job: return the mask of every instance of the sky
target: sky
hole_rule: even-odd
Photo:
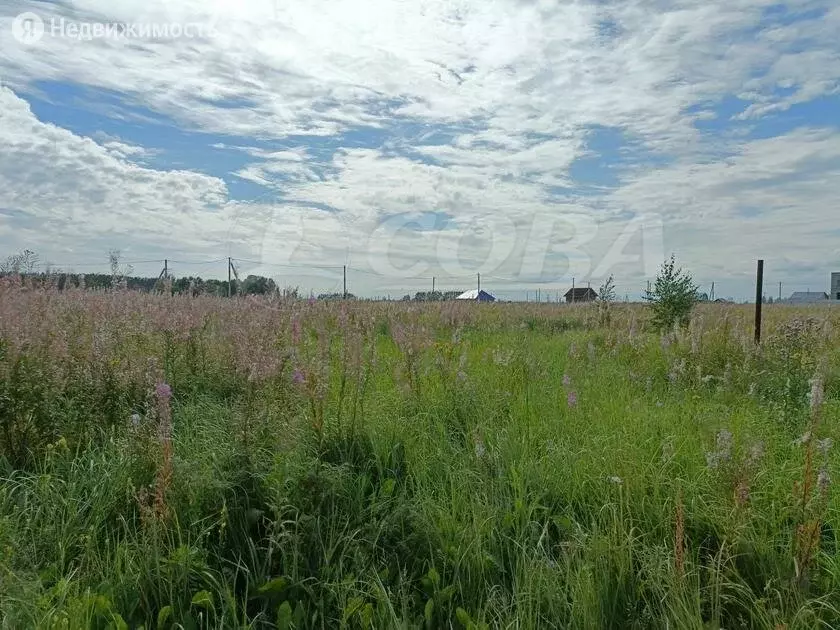
[[[141,275],[157,275],[165,258],[173,274],[225,277],[230,256],[240,274],[257,273],[306,291],[341,291],[343,266],[348,266],[348,289],[357,295],[398,297],[424,289],[467,290],[477,285],[506,299],[554,298],[572,285],[597,287],[612,274],[620,296],[636,297],[671,253],[707,292],[714,281],[716,296],[744,299],[754,294],[755,259],[765,259],[766,293],[826,290],[840,263],[840,4],[833,0],[673,0],[570,1],[524,0],[0,0],[0,256],[31,248],[45,264],[80,272],[104,271],[113,248]]]

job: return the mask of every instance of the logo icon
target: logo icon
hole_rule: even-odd
[[[30,12],[25,12],[16,16],[13,22],[12,27],[13,37],[21,43],[28,45],[35,44],[43,37],[45,28],[42,18],[37,14]]]

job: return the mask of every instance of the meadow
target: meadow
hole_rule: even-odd
[[[751,306],[700,305],[687,329],[654,333],[642,305],[613,304],[608,319],[591,304],[364,303],[204,297],[31,287],[19,279],[0,278],[0,620],[4,628],[762,628],[784,630],[840,627],[839,504],[832,478],[837,473],[840,408],[840,309],[766,306],[762,345],[753,343]]]

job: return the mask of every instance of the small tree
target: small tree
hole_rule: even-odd
[[[690,320],[692,310],[698,301],[698,287],[689,273],[676,266],[675,259],[672,253],[671,258],[663,262],[652,290],[646,290],[643,297],[653,312],[653,324],[660,330],[672,328],[676,325],[687,326]]]
[[[616,296],[615,291],[614,279],[612,275],[599,287],[597,305],[598,309],[599,325],[603,327],[609,326],[611,319],[611,305]]]
[[[127,278],[133,271],[132,265],[121,265],[121,254],[120,250],[114,249],[109,251],[109,262],[111,273],[111,289],[126,288],[127,282]]]
[[[35,272],[39,264],[39,258],[36,253],[28,249],[24,249],[22,252],[8,256],[5,261],[0,262],[0,274],[20,274],[27,275]]]

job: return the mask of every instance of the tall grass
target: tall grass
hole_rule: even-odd
[[[648,331],[644,310],[618,304],[607,323],[588,305],[384,304],[316,303],[49,290],[3,279],[0,298],[0,612],[3,627],[516,628],[807,628],[840,626],[840,562],[837,558],[838,500],[830,481],[839,461],[830,441],[840,440],[840,311],[767,308],[764,345],[754,348],[747,308],[711,305],[698,309],[689,329],[662,336]]]

